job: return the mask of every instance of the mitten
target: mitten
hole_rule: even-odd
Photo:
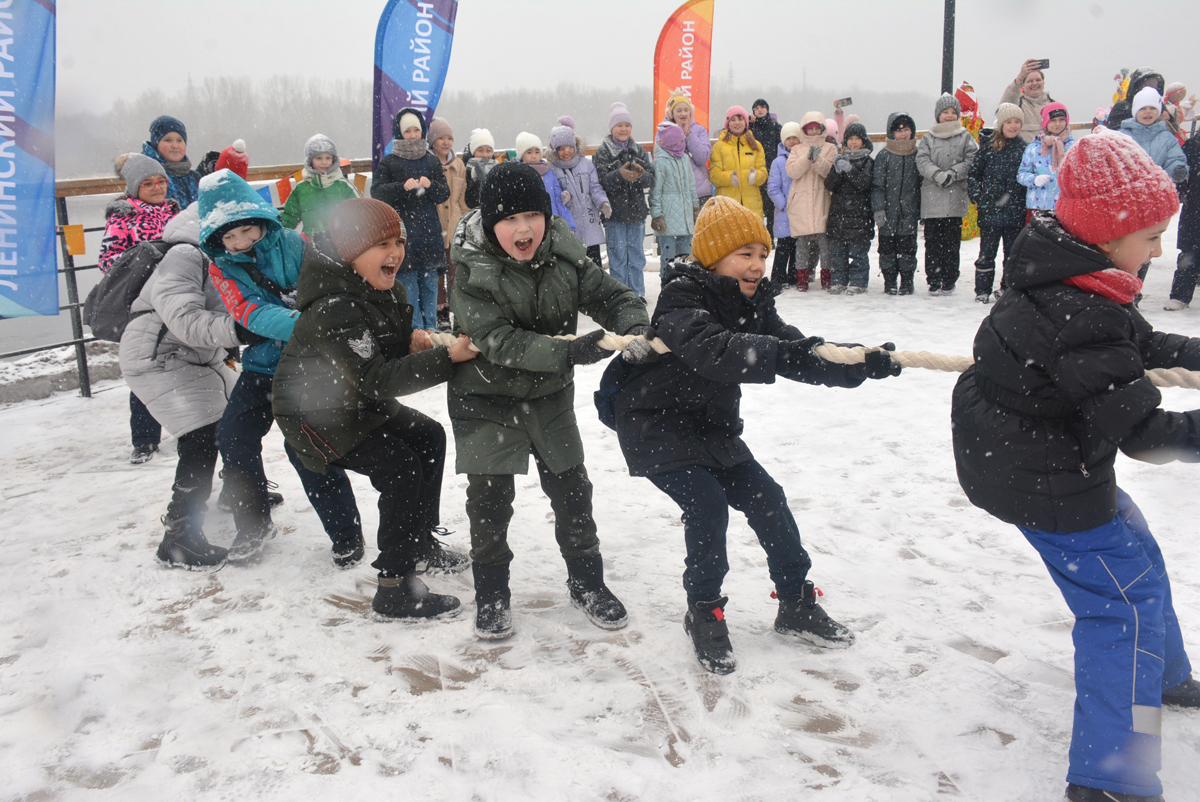
[[[256,334],[235,321],[235,331],[238,341],[247,346],[253,346],[258,344],[267,342],[269,338]]]
[[[955,178],[953,173],[949,171],[940,171],[935,176],[935,182],[944,187],[948,187],[954,182]]]
[[[757,182],[757,172],[755,168],[751,168],[748,175],[748,181],[750,185],[755,185]]]
[[[737,188],[740,184],[739,177],[737,171],[734,171],[731,175],[731,185]]]
[[[868,379],[881,379],[901,375],[902,368],[900,364],[892,359],[890,352],[895,350],[894,343],[889,342],[882,345],[880,351],[870,351],[865,354],[865,374]]]
[[[651,342],[657,335],[654,329],[648,326],[636,326],[627,333],[635,335],[635,339],[631,340],[622,353],[622,358],[628,363],[637,365],[650,363],[658,361],[662,357],[653,348]]]
[[[808,157],[810,161],[815,162],[818,160],[821,150],[822,149],[820,145],[812,145],[809,149]]]
[[[651,221],[651,227],[654,232],[661,233],[665,233],[667,229],[664,216],[653,217]]]
[[[851,169],[850,161],[844,157],[840,157],[835,160],[834,167],[835,170],[840,173],[848,173]]]
[[[1034,182],[1035,186],[1040,188],[1046,186],[1050,181],[1052,177],[1048,174],[1039,174],[1034,178]]]
[[[560,196],[561,202],[564,204],[569,204],[571,200],[571,196],[569,192],[565,190],[562,190]]]
[[[1176,166],[1171,173],[1172,180],[1176,183],[1181,183],[1188,179],[1188,166],[1180,164]]]
[[[633,164],[623,164],[618,171],[621,177],[625,180],[631,183],[636,182],[640,176],[633,168]]]
[[[814,349],[825,342],[823,338],[817,337],[807,337],[799,340],[781,341],[778,346],[776,358],[776,373],[789,378],[794,378],[805,372],[821,367],[826,361],[814,353]]]
[[[600,206],[600,211],[603,218],[607,219],[611,217],[613,212],[610,203],[605,202]]]
[[[887,216],[886,211],[881,210],[874,212],[874,220],[877,227],[881,228],[885,226],[887,222]]]
[[[596,363],[612,356],[613,352],[599,347],[597,344],[607,333],[601,329],[576,338],[569,343],[569,357],[571,365],[588,365]]]

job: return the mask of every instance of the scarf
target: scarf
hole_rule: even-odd
[[[578,149],[575,154],[570,159],[566,160],[555,158],[554,163],[555,165],[564,170],[572,170],[578,165],[582,157]]]
[[[1043,133],[1040,138],[1041,144],[1041,155],[1044,157],[1052,153],[1051,163],[1052,171],[1057,173],[1064,157],[1064,148],[1060,137],[1046,133]]]
[[[528,164],[535,169],[539,174],[540,176],[544,177],[549,170],[549,165],[544,159],[538,162],[530,163]]]
[[[184,176],[189,174],[192,170],[192,164],[189,159],[185,156],[180,162],[171,162],[164,160],[162,161],[165,171],[172,176]]]
[[[326,189],[339,181],[346,181],[345,177],[339,165],[334,164],[324,173],[316,173],[306,166],[303,171],[306,180],[311,180],[314,186],[324,189]]]
[[[871,151],[865,148],[854,150],[848,148],[844,148],[842,155],[848,159],[858,159],[868,157]]]
[[[409,160],[417,160],[424,156],[428,151],[427,144],[424,139],[408,140],[398,138],[393,140],[393,153],[401,158]]]
[[[1063,283],[1109,299],[1121,305],[1131,304],[1142,289],[1144,283],[1136,276],[1114,267],[1107,269],[1070,277],[1063,280]]]
[[[615,139],[615,137],[611,137],[614,144],[621,149],[624,150],[629,148],[633,141],[632,136],[631,136],[623,142]]]
[[[937,138],[946,139],[957,135],[964,130],[962,127],[961,120],[953,120],[955,121],[938,123],[931,127],[929,133]]]
[[[917,148],[918,143],[916,139],[902,140],[898,140],[890,138],[886,140],[884,149],[898,156],[909,156],[914,154]]]

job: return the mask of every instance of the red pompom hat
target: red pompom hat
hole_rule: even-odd
[[[1070,234],[1091,245],[1110,241],[1170,219],[1178,210],[1180,204],[1175,185],[1165,171],[1153,163],[1145,151],[1129,136],[1102,128],[1101,132],[1085,136],[1067,151],[1057,177],[1060,193],[1056,203],[1056,216]]]

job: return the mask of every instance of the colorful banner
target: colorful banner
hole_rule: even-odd
[[[427,122],[431,120],[439,100],[451,54],[458,0],[389,0],[381,16],[377,30],[374,67],[373,130],[372,164],[375,169],[383,155],[391,152],[393,119],[400,110],[411,106],[422,111]]]
[[[59,314],[55,204],[54,141],[56,6],[54,0],[10,0],[0,3],[0,318]]]
[[[691,99],[695,121],[711,131],[709,124],[711,51],[714,5],[715,0],[688,0],[671,14],[661,31],[655,48],[653,101],[654,107],[651,130],[663,119],[667,102],[673,94],[682,94]]]

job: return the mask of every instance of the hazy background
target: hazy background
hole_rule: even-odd
[[[366,157],[370,138],[370,86],[375,30],[384,0],[58,0],[58,159],[59,177],[105,173],[118,152],[139,147],[151,119],[164,112],[179,116],[189,128],[189,154],[194,161],[242,136],[255,165],[299,161],[304,140],[318,130],[334,138],[343,157]],[[557,116],[571,113],[584,137],[595,144],[605,133],[610,102],[624,100],[635,117],[635,136],[647,140],[662,111],[650,109],[653,50],[661,26],[679,0],[461,0],[454,49],[439,112],[453,124],[460,149],[473,126],[489,127],[503,148],[524,128],[546,139]],[[712,79],[714,119],[732,102],[747,106],[757,97],[766,97],[781,120],[797,119],[811,107],[832,115],[832,100],[850,94],[870,131],[881,131],[888,112],[902,107],[927,126],[941,83],[942,0],[878,1],[716,0]],[[1200,91],[1200,60],[1196,55],[1200,3],[1063,0],[958,0],[955,82],[971,81],[989,113],[1025,58],[1051,58],[1046,84],[1051,95],[1067,104],[1075,121],[1090,119],[1097,107],[1110,105],[1118,69],[1148,64]]]

